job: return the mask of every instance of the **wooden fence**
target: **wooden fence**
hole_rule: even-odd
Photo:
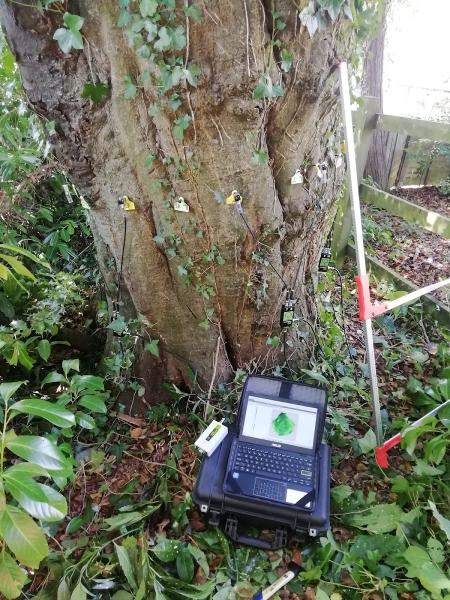
[[[364,170],[374,131],[378,129],[386,130],[411,137],[450,144],[450,124],[383,114],[378,113],[379,102],[375,97],[365,97],[361,106],[354,116],[354,132],[357,157],[357,169],[361,200],[372,204],[438,235],[450,240],[450,219],[437,213],[426,209],[394,195],[362,183]],[[352,218],[348,193],[345,191],[338,207],[333,236],[333,252],[336,260],[339,264],[347,254],[353,254],[350,239],[352,228]],[[393,281],[409,291],[414,290],[416,286],[378,261],[373,261],[368,258],[369,266],[378,276]],[[450,325],[450,308],[437,301],[433,296],[424,297],[424,307],[434,314],[437,319],[446,325]]]

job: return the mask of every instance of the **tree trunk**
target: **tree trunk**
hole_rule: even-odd
[[[185,81],[166,93],[158,93],[156,57],[153,62],[128,45],[123,29],[117,26],[119,3],[108,0],[69,2],[69,12],[84,16],[84,49],[64,54],[52,37],[63,21],[58,2],[51,13],[0,0],[2,23],[22,74],[24,89],[33,108],[45,118],[55,121],[57,136],[53,138],[55,155],[89,202],[94,235],[120,265],[125,217],[127,221],[127,236],[123,264],[123,285],[136,312],[148,319],[150,337],[159,340],[160,359],[147,354],[146,365],[156,383],[163,377],[189,385],[189,366],[207,386],[215,372],[215,383],[227,380],[235,369],[255,359],[270,365],[280,351],[266,344],[269,336],[279,334],[279,310],[288,288],[293,287],[300,316],[314,321],[314,282],[321,248],[330,228],[343,171],[334,167],[340,144],[334,136],[339,118],[336,67],[345,54],[351,35],[337,52],[338,40],[343,38],[341,18],[311,39],[300,22],[293,2],[277,2],[277,17],[266,0],[204,1],[199,22],[186,18],[178,1],[174,27],[185,27],[187,43],[183,51],[167,51],[165,60],[182,55],[183,68],[196,64],[202,68],[196,87]],[[281,97],[255,98],[254,91],[264,73],[285,90]],[[111,94],[97,104],[81,96],[85,83],[107,82]],[[280,70],[281,48],[271,43],[276,37],[293,58],[289,74]],[[242,195],[245,222],[236,207],[222,202],[235,189]],[[118,198],[126,194],[135,201],[136,211],[124,212],[118,205]],[[298,168],[304,168],[304,185],[291,185],[291,177]],[[189,213],[174,211],[173,204],[181,195],[189,206]],[[160,397],[156,385],[146,391],[148,401]],[[326,176],[319,178],[315,164],[326,163]],[[126,77],[139,84],[135,94],[133,89]],[[282,31],[276,22],[278,18],[287,24]],[[179,129],[188,124],[182,140]]]
[[[384,190],[388,189],[389,176],[393,158],[397,137],[394,133],[382,130],[376,130],[373,135],[372,142],[369,150],[365,170],[365,176],[369,176]],[[379,112],[383,113],[383,72],[385,29],[385,17],[378,34],[368,45],[364,68],[364,80],[363,91],[365,95],[372,96],[379,99]]]

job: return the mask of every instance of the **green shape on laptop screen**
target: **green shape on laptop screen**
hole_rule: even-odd
[[[272,424],[273,428],[277,435],[282,436],[290,435],[294,430],[295,426],[294,422],[286,413],[282,412],[273,420]]]

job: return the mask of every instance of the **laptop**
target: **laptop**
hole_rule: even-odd
[[[224,491],[229,494],[240,495],[278,503],[308,511],[314,510],[318,489],[320,457],[319,452],[325,420],[327,399],[326,392],[323,388],[282,379],[251,375],[247,380],[242,394],[237,425],[237,437],[232,441],[224,482]]]

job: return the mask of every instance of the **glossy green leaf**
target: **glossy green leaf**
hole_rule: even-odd
[[[15,254],[20,254],[28,258],[36,263],[46,267],[46,268],[51,269],[50,265],[47,261],[40,258],[31,252],[18,246],[16,246],[9,244],[0,244],[0,249],[5,249]]]
[[[0,516],[0,535],[5,541],[8,547],[20,562],[29,567],[34,568],[38,567],[42,559],[46,557],[48,553],[48,545],[44,533],[36,524],[33,519],[21,510],[11,506],[6,506],[5,510]]]
[[[83,428],[91,430],[96,428],[97,426],[95,420],[91,416],[81,412],[77,412],[75,416],[76,417],[76,421],[79,426]]]
[[[70,595],[70,600],[86,600],[87,598],[87,593],[86,589],[81,582],[80,580],[72,592],[71,597]]]
[[[36,519],[47,522],[57,522],[63,519],[67,514],[67,502],[64,496],[49,486],[39,483],[35,483],[40,488],[44,495],[45,501],[39,501],[33,500],[25,495],[20,498],[16,498],[23,509]]]
[[[41,389],[44,385],[48,384],[53,383],[66,383],[67,381],[65,377],[61,374],[56,372],[57,371],[53,371],[49,373],[48,373],[46,377],[42,380],[41,385]]]
[[[70,359],[66,360],[62,360],[62,368],[65,375],[67,377],[69,372],[72,370],[79,372],[79,359]]]
[[[70,589],[66,579],[62,578],[58,586],[57,591],[57,595],[56,600],[70,600]]]
[[[0,591],[8,600],[16,598],[20,595],[24,584],[27,578],[27,574],[10,555],[7,551],[2,551],[0,554]]]
[[[133,567],[127,548],[124,547],[115,543],[115,550],[122,570],[129,584],[133,591],[137,590],[138,586]]]
[[[205,553],[201,549],[189,543],[188,547],[189,551],[198,564],[201,568],[208,579],[209,576],[209,565]]]
[[[194,574],[194,562],[191,554],[188,548],[184,545],[179,552],[176,559],[176,566],[178,575],[183,582],[189,583],[192,581]]]
[[[5,487],[20,504],[22,498],[27,497],[31,500],[38,501],[46,501],[46,496],[39,486],[39,485],[29,474],[18,471],[6,470],[3,475]]]
[[[132,600],[135,596],[124,590],[117,590],[111,598],[111,600]]]
[[[6,505],[6,498],[4,486],[2,480],[0,480],[0,511],[1,513],[4,509]]]
[[[101,395],[85,394],[87,395],[82,396],[79,401],[79,405],[84,407],[95,413],[103,413],[103,414],[107,412],[107,408],[104,400]]]
[[[0,396],[6,403],[25,382],[26,381],[18,381],[16,382],[7,382],[0,384]]]
[[[438,511],[436,506],[433,502],[429,500],[428,503],[432,511],[433,515],[437,522],[440,528],[445,534],[450,542],[450,521],[446,518]]]
[[[12,404],[11,409],[17,412],[40,417],[61,428],[69,428],[75,425],[75,417],[73,413],[60,406],[45,400],[37,399],[24,399]]]
[[[64,456],[58,448],[47,439],[39,436],[25,436],[17,436],[5,445],[11,452],[24,459],[34,463],[50,471],[63,471],[67,472],[68,464]]]
[[[36,464],[27,462],[23,463],[20,463],[13,465],[7,469],[4,473],[7,474],[15,474],[19,473],[24,474],[31,477],[49,477],[49,474],[47,470]]]
[[[69,521],[69,522],[66,529],[66,535],[70,535],[74,533],[80,529],[85,523],[84,518],[81,516],[77,516],[73,518]]]
[[[72,385],[75,387],[77,391],[85,390],[92,391],[104,391],[104,381],[101,377],[90,375],[75,375],[72,379]]]
[[[46,339],[41,339],[38,344],[37,346],[37,350],[41,358],[46,362],[50,356],[51,352],[51,346],[50,342]]]
[[[16,258],[12,256],[4,254],[0,254],[0,259],[8,263],[16,273],[25,277],[33,281],[36,281],[36,277],[31,272],[23,263]]]
[[[152,550],[159,560],[163,562],[170,562],[175,560],[181,548],[182,544],[180,541],[169,539],[162,539]]]

